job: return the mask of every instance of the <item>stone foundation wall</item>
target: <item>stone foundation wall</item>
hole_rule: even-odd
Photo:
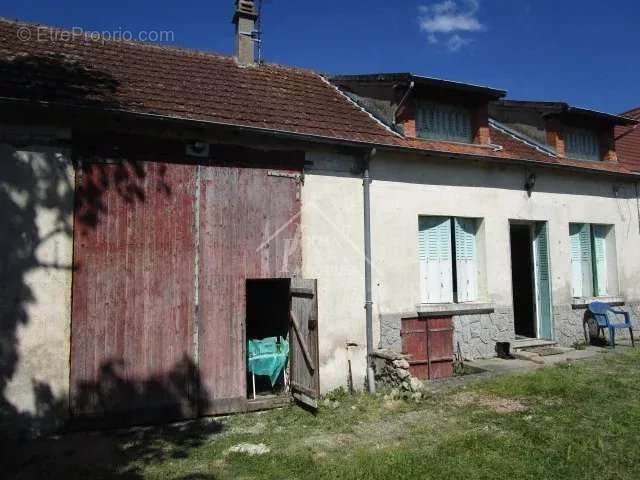
[[[456,353],[459,344],[463,358],[470,359],[485,358],[495,356],[495,342],[513,342],[515,338],[513,312],[510,307],[496,307],[494,312],[468,315],[458,315],[453,317],[454,327],[454,349]]]
[[[554,305],[553,311],[555,334],[555,338],[559,345],[566,346],[571,346],[576,343],[581,343],[585,342],[585,338],[583,325],[587,312],[587,308],[582,308],[574,309],[570,303],[565,305]],[[630,302],[620,307],[618,307],[631,313],[632,324],[634,325],[634,332],[637,332],[640,327],[640,302]],[[623,330],[616,331],[616,340],[629,340],[630,336],[628,330]],[[608,340],[608,331],[605,336]],[[638,333],[637,337],[640,337]]]
[[[485,358],[495,356],[495,343],[499,341],[513,341],[515,337],[512,308],[508,307],[496,307],[492,313],[453,315],[454,333],[454,353],[459,343],[463,358],[468,359]],[[400,334],[402,318],[410,318],[411,314],[405,315],[382,315],[380,321],[380,348],[401,352],[402,347]]]
[[[491,313],[453,315],[454,328],[453,347],[456,353],[459,345],[463,358],[470,360],[495,356],[495,342],[514,342],[515,338],[513,311],[510,306],[499,306]],[[571,304],[553,305],[553,315],[555,334],[555,339],[559,345],[569,347],[577,343],[585,343],[583,324],[587,308],[574,309]],[[385,315],[381,316],[380,323],[380,348],[398,352],[402,352],[401,333],[401,319],[414,317],[418,314],[409,314]],[[640,302],[629,302],[620,308],[631,312],[632,322],[637,333],[636,337],[640,340]],[[629,340],[629,332],[625,330],[617,330],[616,339]]]

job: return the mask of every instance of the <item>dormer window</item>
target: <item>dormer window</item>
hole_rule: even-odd
[[[577,128],[567,128],[565,131],[565,149],[567,157],[573,159],[596,161],[601,160],[599,141],[597,132],[589,129]]]
[[[447,141],[465,143],[473,143],[473,134],[471,113],[470,109],[458,106],[425,101],[420,101],[417,106],[416,123],[416,132],[418,137],[433,140]]]

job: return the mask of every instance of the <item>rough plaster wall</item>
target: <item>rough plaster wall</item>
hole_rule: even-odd
[[[303,277],[318,279],[318,300],[320,364],[320,385],[323,393],[347,384],[348,355],[352,356],[353,383],[356,388],[363,388],[366,365],[366,344],[364,299],[363,216],[362,180],[351,173],[354,166],[352,158],[329,152],[316,152],[307,155],[307,159],[315,163],[306,171],[302,197],[302,219]],[[346,342],[354,342],[358,344],[347,353]]]
[[[471,358],[494,355],[495,340],[513,341],[511,274],[508,220],[548,221],[555,327],[559,342],[565,344],[582,331],[575,321],[558,320],[559,309],[571,306],[570,222],[614,224],[618,261],[619,293],[630,305],[640,301],[640,258],[637,209],[633,185],[613,178],[546,169],[491,165],[486,163],[403,155],[379,152],[372,162],[372,242],[374,325],[374,343],[383,346],[399,345],[399,324],[402,313],[415,312],[419,302],[417,224],[419,215],[440,215],[482,218],[485,238],[486,293],[480,301],[494,304],[495,314],[455,316],[456,341],[460,340],[463,355]],[[326,152],[309,155],[316,162],[305,183],[303,202],[321,203],[323,215],[312,209],[303,211],[305,276],[318,279],[321,290],[320,305],[322,367],[321,380],[323,391],[344,383],[346,364],[343,341],[354,339],[364,345],[363,281],[364,277],[361,254],[337,238],[334,232],[344,230],[358,248],[362,243],[362,181],[350,172],[354,158]],[[534,172],[537,177],[536,187],[530,198],[523,187],[528,174]],[[354,370],[360,379],[364,373],[365,358],[363,349]],[[326,228],[326,217],[331,218],[333,226]]]
[[[74,173],[67,150],[49,146],[13,146],[0,143],[0,161],[2,172],[0,179],[0,190],[3,200],[0,216],[9,222],[1,244],[10,251],[3,251],[3,255],[12,256],[0,264],[0,289],[3,293],[0,303],[0,314],[2,318],[3,349],[1,353],[3,382],[2,405],[4,420],[14,427],[34,431],[45,431],[56,427],[68,412],[70,332],[73,199]],[[42,131],[27,129],[20,132],[20,137],[42,137]]]

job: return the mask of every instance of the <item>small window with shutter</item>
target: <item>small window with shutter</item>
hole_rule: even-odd
[[[611,234],[614,226],[591,224],[579,224],[575,223],[570,225],[571,260],[572,278],[572,297],[606,296],[613,294],[610,278],[615,277],[615,252],[613,251],[615,243]]]
[[[593,130],[576,128],[567,128],[565,131],[565,144],[566,156],[569,158],[583,160],[597,161],[601,160],[599,142],[597,133]]]
[[[432,102],[419,102],[417,107],[416,122],[416,129],[418,137],[427,139],[467,143],[472,143],[473,139],[472,123],[470,110],[463,107]]]
[[[422,303],[443,303],[476,301],[478,297],[478,267],[477,240],[478,220],[470,218],[457,218],[437,216],[421,216],[419,220],[418,248],[420,272],[420,294]]]

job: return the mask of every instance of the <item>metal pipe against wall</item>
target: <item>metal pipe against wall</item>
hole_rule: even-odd
[[[370,161],[376,153],[376,149],[372,148],[366,155],[364,160],[363,181],[364,217],[364,242],[365,264],[365,301],[366,323],[367,374],[367,380],[368,390],[370,394],[375,394],[375,381],[373,367],[373,349],[372,290],[371,259],[371,232],[370,209],[370,188],[371,180],[369,174],[369,167]]]

